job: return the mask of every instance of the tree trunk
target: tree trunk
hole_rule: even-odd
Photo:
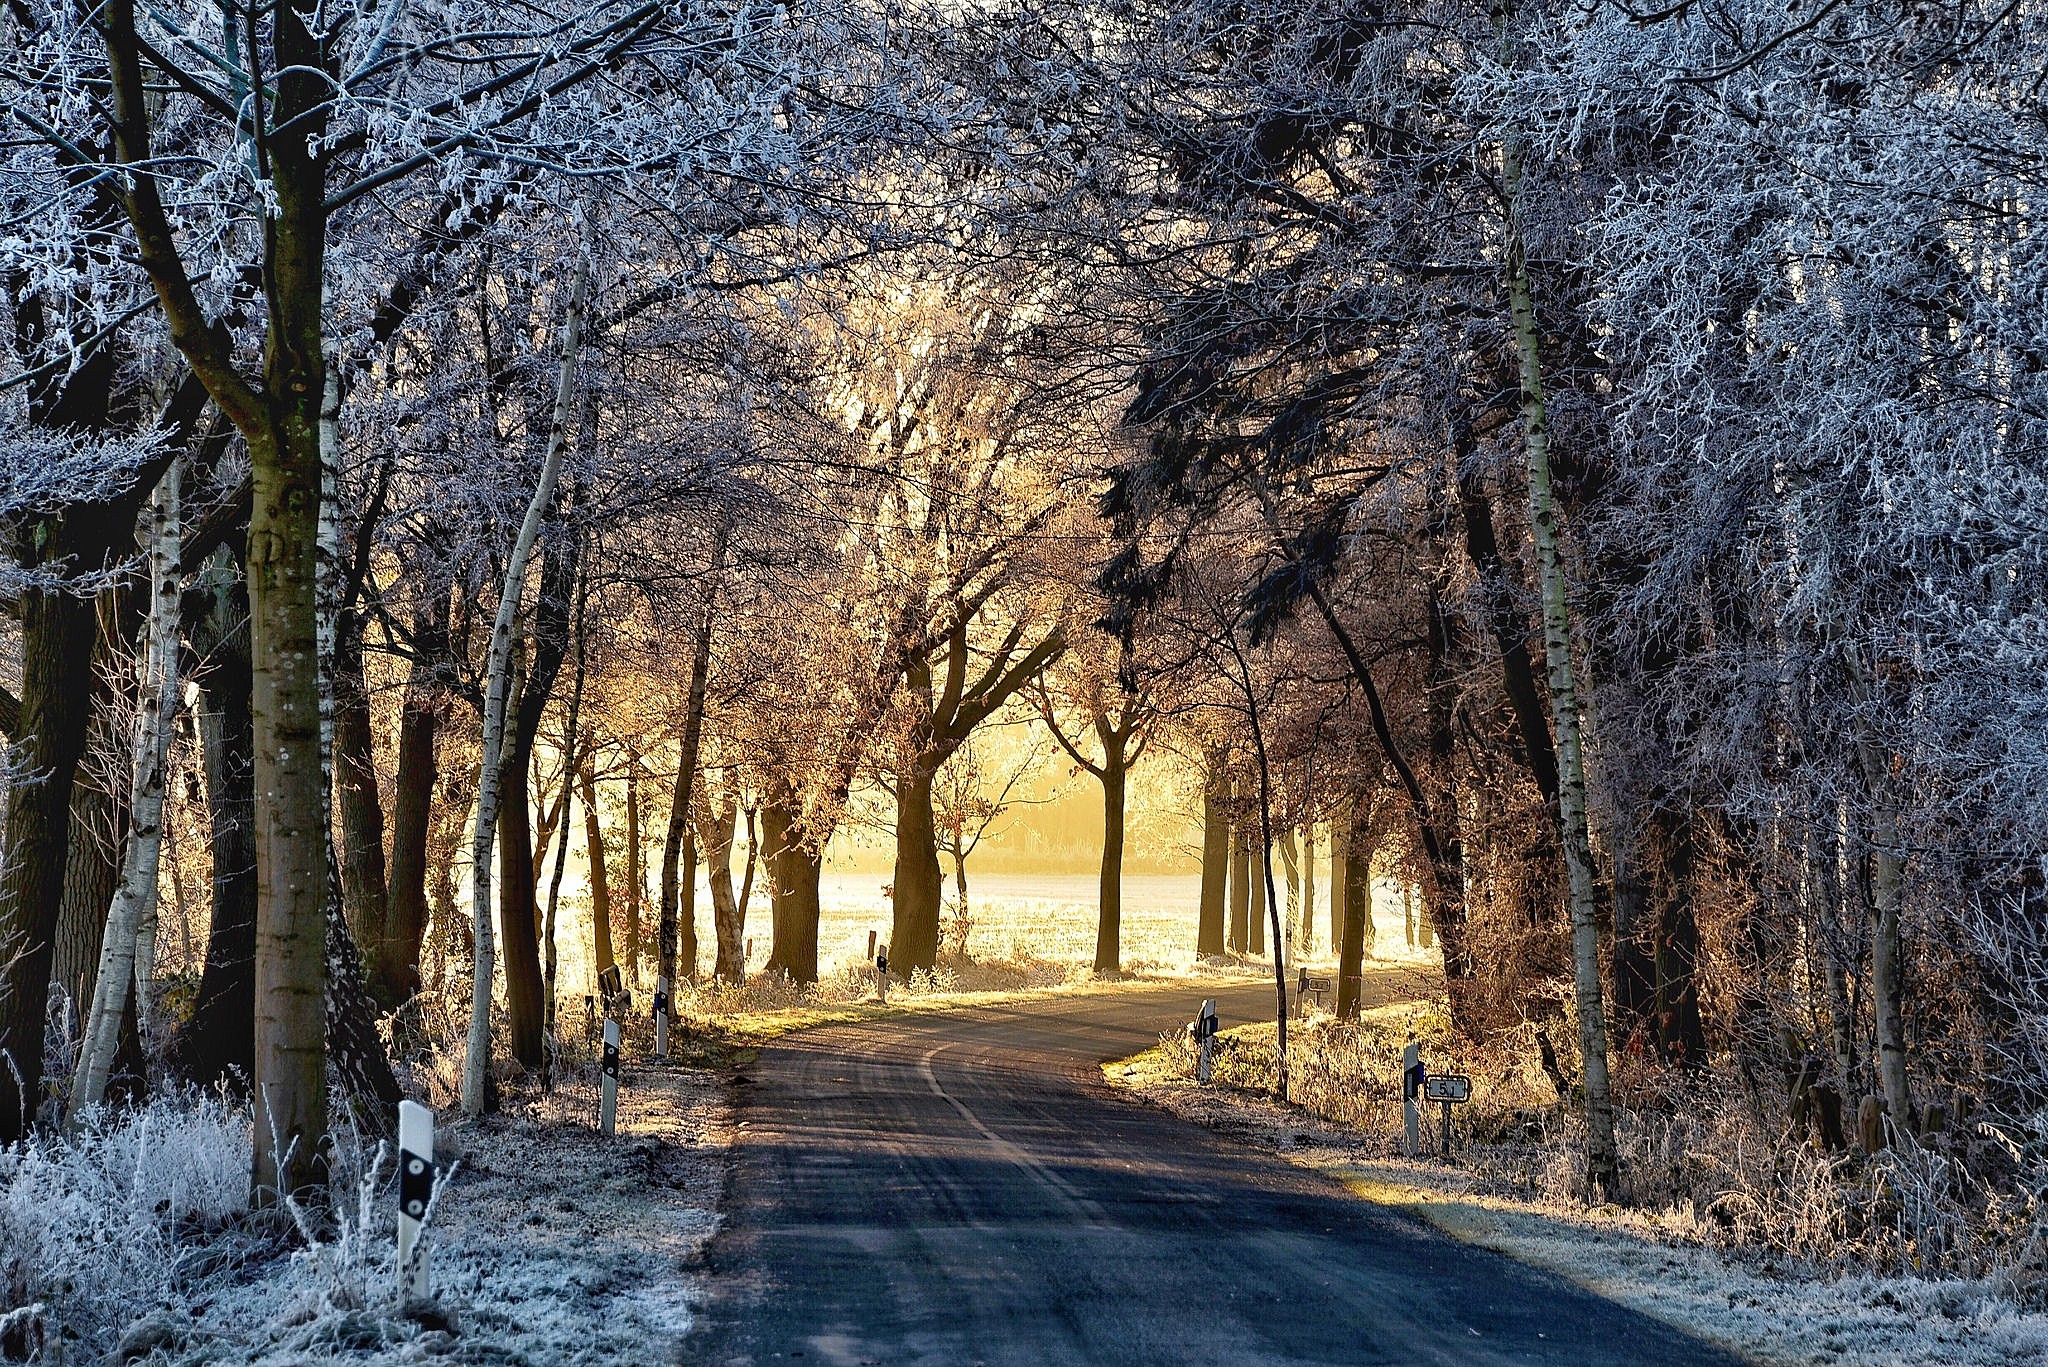
[[[1229,930],[1227,946],[1230,951],[1241,954],[1247,951],[1250,939],[1250,919],[1252,867],[1250,838],[1245,831],[1233,826],[1229,834],[1230,861],[1229,866]]]
[[[208,605],[188,634],[192,648],[205,665],[195,674],[202,701],[200,720],[212,865],[212,911],[205,962],[192,1015],[178,1050],[188,1079],[205,1087],[230,1082],[241,1092],[252,1077],[256,903],[254,755],[253,720],[250,713],[251,666],[245,585],[225,554],[202,575],[198,587]]]
[[[1362,969],[1371,935],[1372,912],[1371,865],[1374,852],[1360,840],[1346,839],[1342,875],[1344,916],[1339,936],[1338,988],[1336,1010],[1339,1020],[1357,1020],[1360,1014],[1362,991]]]
[[[1657,927],[1652,918],[1650,902],[1652,891],[1635,841],[1619,831],[1611,854],[1614,871],[1613,944],[1610,971],[1614,1030],[1625,1048],[1640,1047],[1655,1031],[1657,968]]]
[[[372,716],[364,671],[362,625],[358,613],[344,609],[338,627],[335,659],[333,734],[334,803],[340,831],[341,904],[355,943],[371,947],[372,956],[380,961],[391,934],[385,848],[385,824],[376,771]]]
[[[539,1069],[544,1057],[544,987],[540,963],[529,779],[531,751],[515,743],[506,748],[497,828],[498,852],[502,867],[498,882],[501,899],[497,930],[502,951],[510,1042],[513,1056],[524,1068]]]
[[[594,765],[586,760],[581,776],[583,792],[594,942],[593,973],[600,976],[616,963],[611,932],[611,900],[606,855],[596,797]]]
[[[1302,877],[1303,897],[1301,913],[1301,953],[1304,958],[1314,953],[1315,940],[1316,882],[1315,874],[1316,854],[1315,826],[1312,820],[1303,824],[1302,859]]]
[[[629,747],[627,753],[626,792],[625,873],[626,877],[624,930],[626,978],[636,990],[641,982],[640,967],[644,952],[642,918],[646,889],[642,853],[642,831],[639,796],[640,757],[638,751]]]
[[[1519,369],[1532,536],[1542,602],[1550,699],[1559,771],[1558,825],[1566,862],[1587,1129],[1586,1177],[1589,1192],[1596,1201],[1607,1199],[1619,1176],[1608,1075],[1608,1053],[1600,962],[1595,880],[1585,803],[1586,789],[1579,700],[1571,652],[1568,588],[1559,548],[1557,512],[1552,492],[1547,419],[1537,330],[1521,225],[1521,149],[1512,140],[1502,148],[1507,221],[1506,260],[1508,293]]]
[[[906,980],[919,968],[929,969],[936,963],[942,880],[936,852],[936,823],[933,801],[933,783],[937,766],[921,755],[915,759],[898,781],[892,932],[889,947],[892,974]]]
[[[435,594],[414,625],[415,640],[422,657],[411,666],[400,714],[392,813],[390,880],[384,936],[366,944],[368,987],[379,1008],[390,1012],[419,993],[421,985],[420,960],[428,916],[427,883],[432,800],[438,774],[435,746],[442,696],[436,679],[439,659],[448,650],[447,595]]]
[[[490,925],[492,837],[498,826],[513,627],[524,589],[528,565],[545,510],[552,503],[565,455],[589,272],[589,253],[579,250],[563,325],[558,378],[549,444],[542,472],[507,561],[485,669],[486,693],[476,816],[472,846],[474,955],[471,1017],[461,1095],[462,1110],[472,1117],[483,1112],[490,1050],[490,1014],[496,955]],[[522,884],[531,890],[530,871]],[[508,887],[522,886],[520,880],[509,880]]]
[[[743,926],[732,878],[731,860],[738,815],[737,796],[728,791],[714,809],[708,793],[699,794],[697,813],[698,842],[707,866],[707,881],[712,903],[715,945],[714,977],[720,981],[736,984],[743,978]]]
[[[724,569],[730,526],[722,516],[714,528],[703,610],[696,629],[678,771],[674,787],[662,865],[658,933],[659,974],[673,984],[697,979],[694,915],[683,934],[687,937],[687,961],[678,977],[678,934],[681,897],[694,897],[694,882],[685,891],[680,868],[683,845],[692,810],[692,789],[699,761],[711,646],[714,633],[716,599]]]
[[[781,972],[793,983],[805,985],[816,982],[821,858],[804,845],[792,794],[786,785],[775,779],[761,813],[762,854],[771,882],[772,942],[768,970]]]
[[[1198,910],[1198,957],[1220,956],[1226,952],[1225,913],[1230,852],[1228,823],[1225,814],[1228,782],[1222,773],[1219,757],[1211,752],[1203,795],[1203,838],[1201,883]]]
[[[1301,892],[1299,856],[1295,829],[1291,826],[1283,830],[1277,843],[1282,862],[1286,894],[1286,918],[1287,942],[1299,955],[1301,943]]]
[[[1098,928],[1094,970],[1098,976],[1120,976],[1122,972],[1120,950],[1121,880],[1125,836],[1127,771],[1123,755],[1105,750],[1101,776],[1104,798],[1104,833],[1099,881]]]
[[[1652,813],[1652,826],[1661,862],[1660,901],[1654,946],[1655,1002],[1658,1048],[1665,1063],[1692,1068],[1702,1068],[1708,1061],[1697,987],[1699,936],[1692,895],[1693,825],[1690,813],[1667,805]]]
[[[370,1134],[389,1136],[396,1121],[395,1108],[402,1097],[376,1024],[375,1010],[364,984],[360,957],[339,905],[340,874],[338,860],[329,846],[329,886],[333,891],[325,935],[326,986],[325,1007],[326,1048],[343,1096],[351,1105],[353,1125]]]
[[[104,1099],[119,1040],[120,1025],[140,969],[146,981],[148,960],[138,958],[138,941],[147,906],[154,900],[158,879],[169,748],[181,690],[179,667],[180,584],[177,569],[182,522],[180,507],[183,461],[175,458],[159,483],[150,506],[148,536],[151,598],[137,650],[138,704],[131,736],[130,812],[120,881],[106,911],[105,930],[83,1050],[70,1098],[69,1122]],[[146,1002],[139,991],[134,1002],[138,1021],[146,1020]]]
[[[61,901],[70,828],[73,779],[84,748],[91,715],[90,689],[80,686],[89,669],[98,626],[92,600],[68,593],[30,589],[20,594],[21,670],[20,713],[9,757],[16,769],[7,796],[6,858],[0,862],[0,1145],[20,1140],[34,1121],[41,1098],[47,999],[57,909]],[[85,516],[22,526],[18,551],[24,563],[60,558],[71,548],[91,554]],[[103,529],[98,555],[84,563],[96,564],[111,547]]]
[[[1903,951],[1900,920],[1904,885],[1904,865],[1896,808],[1887,795],[1888,775],[1877,771],[1870,784],[1873,802],[1872,848],[1871,999],[1874,1019],[1879,1079],[1887,1116],[1898,1134],[1915,1134],[1915,1119],[1911,1106],[1903,1012]]]
[[[1248,832],[1252,847],[1248,878],[1250,895],[1247,919],[1248,937],[1247,950],[1254,957],[1264,956],[1266,949],[1266,891],[1263,870],[1270,859],[1270,851],[1263,849],[1253,833]]]
[[[1348,809],[1340,806],[1332,812],[1329,823],[1329,942],[1334,950],[1341,946],[1346,890],[1344,871],[1350,837]]]

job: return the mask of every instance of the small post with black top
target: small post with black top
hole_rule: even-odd
[[[621,1035],[618,1021],[607,1018],[603,1024],[600,1130],[607,1135],[616,1134],[617,1102],[620,1075]]]

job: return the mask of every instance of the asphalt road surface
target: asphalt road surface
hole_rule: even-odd
[[[1214,995],[1225,1027],[1272,1013],[1270,983],[1208,987],[1174,985],[916,1016],[802,1033],[763,1051],[741,1085],[741,1133],[722,1232],[710,1248],[713,1293],[684,1357],[714,1364],[1017,1364],[1526,1364],[1737,1364],[1739,1359],[1544,1273],[1454,1241],[1416,1220],[1357,1199],[1335,1182],[1109,1092],[1097,1065],[1144,1049]],[[1372,990],[1398,998],[1400,978],[1389,975]]]

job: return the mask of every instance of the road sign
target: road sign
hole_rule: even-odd
[[[1463,1103],[1469,1101],[1471,1088],[1469,1076],[1446,1074],[1442,1075],[1427,1075],[1424,1084],[1424,1095],[1427,1100],[1445,1103]]]

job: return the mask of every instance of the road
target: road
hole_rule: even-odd
[[[1416,1220],[1357,1199],[1335,1182],[1110,1092],[1098,1064],[1136,1052],[1193,1015],[1202,994],[1216,995],[1225,1026],[1271,1014],[1271,985],[1171,985],[899,1018],[801,1033],[764,1050],[741,1084],[740,1135],[722,1231],[709,1251],[713,1297],[684,1353],[691,1362],[1043,1367],[1049,1364],[1588,1364],[1737,1366],[1737,1359],[1549,1275],[1451,1240]]]

